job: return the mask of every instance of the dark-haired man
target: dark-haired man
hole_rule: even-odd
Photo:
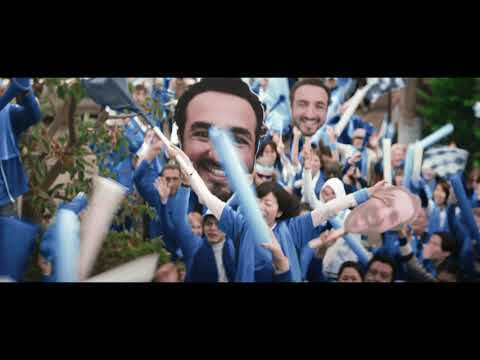
[[[234,137],[239,154],[248,172],[252,173],[255,159],[255,155],[263,124],[264,114],[262,106],[258,98],[240,78],[206,78],[198,83],[192,85],[182,96],[178,102],[175,113],[175,121],[178,127],[178,136],[184,151],[192,161],[194,166],[207,185],[210,191],[224,201],[230,199],[231,191],[219,158],[209,140],[209,128],[213,126],[230,130]]]
[[[407,271],[410,279],[414,281],[427,282],[448,281],[444,279],[445,273],[440,276],[442,272],[451,273],[450,267],[440,266],[446,262],[452,263],[457,259],[458,253],[458,243],[455,238],[444,232],[434,233],[423,250],[423,260],[421,263],[414,255],[410,243],[412,239],[411,233],[403,228],[400,240],[400,252],[406,265]],[[456,274],[455,278],[459,278],[459,274]]]
[[[156,210],[158,219],[161,226],[160,232],[163,236],[164,241],[167,249],[172,255],[171,260],[173,261],[177,260],[177,256],[181,256],[175,235],[176,232],[171,217],[171,203],[163,203],[160,195],[157,189],[159,182],[163,182],[168,190],[168,195],[175,195],[180,186],[180,170],[177,164],[167,164],[162,170],[160,175],[152,164],[152,162],[160,151],[162,146],[160,140],[154,135],[153,131],[149,131],[146,135],[144,145],[139,153],[139,157],[133,179],[137,189],[146,202]]]
[[[323,80],[318,78],[309,78],[300,80],[293,85],[290,92],[290,99],[292,118],[292,126],[297,129],[291,132],[284,141],[286,147],[286,151],[289,155],[293,163],[293,158],[300,155],[306,139],[311,138],[325,123],[327,119],[327,114],[330,97],[330,91],[324,84]]]
[[[311,78],[313,79],[303,79],[299,81],[292,87],[290,95],[293,125],[299,128],[303,136],[310,137],[314,135],[320,127],[324,124],[326,120],[330,96],[330,92],[321,79]]]
[[[365,277],[365,282],[374,282],[389,283],[394,282],[396,274],[396,266],[393,260],[386,256],[377,254],[372,257],[367,266],[367,269]]]

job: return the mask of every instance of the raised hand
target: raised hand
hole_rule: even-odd
[[[302,155],[304,162],[304,164],[303,165],[305,170],[310,170],[311,168],[311,147],[307,146],[307,144],[305,144],[302,150]]]
[[[158,177],[154,182],[154,186],[158,192],[159,193],[162,204],[166,204],[170,195],[170,189],[167,184],[166,180],[162,177]]]
[[[369,142],[370,146],[374,149],[377,149],[379,147],[379,143],[380,137],[378,132],[374,132],[370,137]]]
[[[408,225],[403,225],[398,231],[400,238],[406,238],[409,243],[412,240],[413,236],[413,229]]]
[[[285,256],[279,243],[272,231],[271,233],[272,242],[268,243],[261,244],[262,247],[269,250],[272,254],[274,267],[280,273],[286,273],[289,269],[289,264],[288,257]]]
[[[330,247],[335,244],[335,243],[340,237],[344,235],[345,231],[342,229],[336,230],[327,230],[323,232],[318,238],[311,240],[308,244],[309,247],[315,250],[316,255],[318,258],[322,258]]]
[[[357,164],[357,163],[361,161],[362,157],[361,153],[360,152],[356,152],[348,161],[349,164],[353,166]]]
[[[141,148],[138,153],[140,157],[150,161],[160,154],[164,145],[162,141],[158,138],[153,130],[148,130],[145,136],[144,142]]]
[[[183,171],[189,176],[191,176],[195,171],[195,170],[192,163],[190,159],[181,149],[174,145],[171,145],[167,150],[172,158],[175,158],[178,163]]]
[[[342,179],[344,183],[350,185],[353,181],[355,177],[356,166],[350,166],[345,174]]]
[[[279,133],[274,133],[272,137],[272,141],[276,144],[277,152],[280,156],[283,154],[284,154],[285,148],[282,138]]]
[[[333,127],[328,126],[326,131],[327,131],[328,136],[330,143],[334,144],[335,143],[337,142],[337,137],[335,133],[335,131]]]
[[[317,238],[309,242],[309,246],[314,249],[324,248],[326,249],[333,245],[337,240],[345,234],[345,231],[342,227],[341,229],[333,230],[327,230],[321,233],[320,237]]]
[[[389,194],[385,192],[381,192],[390,186],[385,180],[382,180],[378,182],[373,186],[369,188],[368,187],[368,191],[370,196],[378,199],[384,202],[386,206],[390,206],[392,205],[394,200],[394,196],[393,194]]]
[[[303,135],[302,134],[300,130],[297,126],[294,126],[292,130],[293,131],[293,135],[295,138],[299,138]]]
[[[371,187],[367,189],[371,197],[372,196],[377,194],[381,191],[387,188],[388,187],[388,183],[384,180],[381,180]]]

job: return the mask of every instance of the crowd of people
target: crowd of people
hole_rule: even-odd
[[[441,178],[431,169],[423,167],[419,177],[412,179],[407,168],[407,144],[395,143],[394,133],[377,128],[354,113],[343,128],[337,128],[344,114],[351,109],[355,90],[344,91],[349,83],[343,78],[265,79],[247,78],[163,78],[161,85],[167,95],[161,130],[166,136],[163,140],[153,128],[143,127],[137,116],[104,123],[108,127],[120,127],[129,143],[130,156],[111,167],[118,181],[130,191],[136,191],[157,213],[149,225],[150,238],[161,236],[171,261],[158,265],[151,279],[155,282],[439,282],[476,281],[479,245],[478,228],[480,224],[479,171],[473,170],[463,177],[462,187],[455,187],[451,178]],[[38,105],[28,86],[24,86],[17,104],[5,104],[0,113],[1,149],[0,208],[1,232],[19,228],[22,220],[15,218],[14,199],[29,190],[19,157],[16,141],[20,133],[41,120]],[[348,233],[343,226],[350,213],[375,197],[387,203],[381,196],[391,186],[401,187],[419,199],[419,205],[410,221],[376,235]],[[254,210],[245,208],[211,139],[212,129],[226,129],[231,134],[238,159],[246,173],[260,212],[269,231],[270,242],[259,243],[247,214]],[[55,235],[53,223],[42,238],[38,263],[46,281],[56,281],[57,256],[55,248],[62,239]],[[144,82],[134,83],[133,99],[141,108],[148,109],[149,100],[158,84]],[[59,206],[78,217],[90,207],[86,194],[78,194],[73,200]],[[391,140],[390,165],[385,169],[383,139]],[[21,265],[17,267],[12,279],[21,280]],[[26,240],[33,230],[27,226],[24,230]],[[339,93],[344,95],[339,104]]]

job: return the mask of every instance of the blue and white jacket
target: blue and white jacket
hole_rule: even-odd
[[[41,114],[39,105],[33,94],[29,94],[23,98],[19,105],[13,104],[8,104],[4,109],[0,111],[0,207],[14,202],[16,198],[20,196],[28,191],[28,179],[21,162],[18,141],[21,134],[31,126],[37,123],[41,120]]]

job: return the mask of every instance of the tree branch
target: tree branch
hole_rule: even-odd
[[[74,117],[76,111],[77,103],[76,98],[72,95],[71,95],[68,102],[68,116],[67,116],[69,135],[69,142],[68,147],[72,147],[76,145],[77,140]]]

